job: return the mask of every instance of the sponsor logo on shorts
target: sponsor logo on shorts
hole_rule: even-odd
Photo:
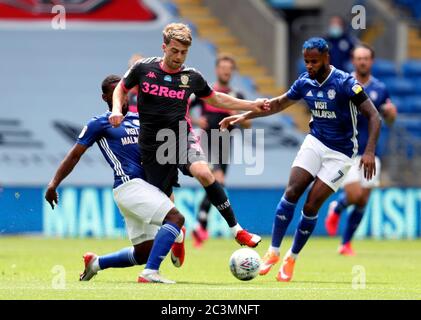
[[[344,174],[340,169],[338,172],[338,176],[330,181],[332,182],[330,183],[335,183],[339,180],[344,176]]]

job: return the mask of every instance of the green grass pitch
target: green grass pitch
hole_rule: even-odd
[[[167,277],[176,281],[176,285],[148,284],[136,284],[137,274],[144,268],[140,266],[123,269],[109,269],[101,272],[89,282],[78,282],[78,275],[83,267],[81,257],[85,251],[93,251],[99,254],[108,253],[129,245],[128,240],[62,239],[46,239],[34,237],[0,237],[0,299],[150,299],[167,300],[176,299],[201,300],[222,299],[245,300],[260,299],[264,300],[305,299],[421,299],[421,241],[383,241],[367,240],[355,241],[354,247],[357,253],[356,257],[343,257],[335,253],[339,239],[311,238],[297,261],[293,280],[289,283],[280,283],[275,280],[278,265],[267,276],[260,276],[251,281],[243,282],[234,278],[229,271],[228,260],[232,252],[240,247],[231,239],[211,239],[201,250],[193,249],[191,241],[187,240],[185,266],[174,269],[168,256],[162,266],[162,273]],[[256,250],[262,256],[270,243],[269,239],[265,238]],[[282,255],[289,247],[291,238],[284,240],[281,250]]]

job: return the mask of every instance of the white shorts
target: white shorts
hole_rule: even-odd
[[[145,241],[154,239],[157,232],[167,214],[174,206],[173,202],[161,191],[154,186],[139,178],[129,181],[113,189],[114,199],[119,209],[125,220],[128,236],[133,245],[137,245]]]
[[[340,152],[330,149],[312,135],[308,134],[305,139],[291,167],[299,167],[304,169],[310,173],[313,177],[317,177],[330,187],[333,191],[337,191],[353,163],[353,159]]]
[[[364,172],[362,168],[360,171],[359,167],[361,156],[357,156],[351,168],[345,178],[343,182],[342,187],[349,184],[359,182],[362,187],[372,189],[370,188],[378,187],[380,184],[381,160],[376,156],[375,159],[376,171],[376,175],[373,176],[371,180],[364,179]]]

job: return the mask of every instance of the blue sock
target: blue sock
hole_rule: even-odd
[[[271,242],[272,247],[279,248],[282,240],[291,221],[293,217],[296,204],[290,202],[285,199],[285,196],[283,196],[278,204],[276,209],[272,232],[272,244]]]
[[[166,256],[170,250],[175,240],[179,234],[180,230],[177,225],[167,222],[161,227],[155,237],[153,245],[148,259],[146,265],[146,269],[159,270],[160,265],[163,260]]]
[[[317,215],[313,217],[308,216],[303,212],[302,211],[302,215],[296,231],[294,237],[292,246],[291,251],[294,254],[298,254],[302,249],[306,243],[313,231],[316,225],[318,216]]]
[[[340,215],[343,210],[348,206],[347,196],[345,192],[343,190],[339,195],[337,201],[337,205],[334,210],[336,214]]]
[[[353,211],[352,211],[348,217],[348,218],[343,236],[342,243],[343,244],[345,244],[351,241],[353,236],[359,225],[363,217],[365,211],[365,207],[360,208],[356,206]]]
[[[104,256],[100,256],[98,261],[100,269],[103,270],[109,268],[123,268],[132,266],[138,264],[133,254],[135,248],[129,247],[121,250]]]

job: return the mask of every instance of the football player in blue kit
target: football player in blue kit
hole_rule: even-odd
[[[280,244],[291,221],[298,201],[308,187],[310,187],[293,240],[292,246],[286,254],[276,278],[279,281],[284,282],[292,279],[296,259],[315,228],[318,212],[324,201],[333,193],[337,191],[353,162],[358,150],[357,133],[357,115],[359,110],[368,120],[368,127],[369,135],[366,147],[361,157],[360,164],[363,168],[365,178],[369,180],[376,174],[375,159],[375,150],[381,124],[381,120],[376,109],[360,84],[349,74],[330,65],[327,42],[321,38],[312,38],[303,43],[303,55],[307,71],[296,80],[287,93],[269,100],[270,110],[262,113],[250,112],[225,118],[221,123],[221,129],[238,122],[280,112],[303,98],[311,112],[310,132],[306,137],[293,163],[287,187],[276,209],[272,233],[272,243],[263,259],[259,275],[265,275],[280,259]]]
[[[349,206],[354,205],[353,209],[349,215],[347,221],[342,238],[342,242],[338,250],[341,255],[350,256],[356,255],[351,246],[351,240],[363,217],[372,189],[379,186],[380,182],[380,175],[381,163],[376,149],[376,173],[370,181],[366,179],[359,168],[358,163],[366,147],[368,138],[368,124],[366,118],[359,114],[357,127],[358,133],[358,154],[353,165],[346,176],[342,184],[344,191],[339,194],[337,201],[332,201],[329,206],[328,214],[325,221],[325,226],[327,231],[330,236],[336,235],[341,213]],[[374,62],[375,54],[374,50],[369,46],[365,44],[360,44],[353,50],[352,57],[352,61],[355,70],[352,74],[362,85],[386,123],[391,126],[397,115],[397,110],[390,98],[385,85],[379,80],[371,75],[371,69]]]
[[[91,119],[81,132],[75,144],[61,163],[47,189],[45,197],[53,209],[58,202],[58,195],[56,190],[60,184],[72,171],[86,150],[96,142],[106,160],[114,171],[114,179],[113,194],[117,205],[125,220],[127,232],[133,246],[113,253],[101,256],[88,252],[84,256],[85,271],[80,275],[80,281],[88,281],[100,271],[109,268],[123,268],[147,263],[145,268],[138,278],[138,282],[171,283],[175,282],[165,278],[159,273],[160,264],[171,249],[171,260],[176,267],[182,266],[184,259],[184,218],[176,208],[171,200],[161,191],[144,180],[144,170],[140,163],[140,151],[138,147],[139,122],[137,113],[127,112],[127,101],[124,106],[125,120],[119,128],[113,128],[108,120],[112,106],[112,97],[114,89],[121,79],[118,75],[109,75],[102,83],[102,98],[108,105],[109,111]]]

